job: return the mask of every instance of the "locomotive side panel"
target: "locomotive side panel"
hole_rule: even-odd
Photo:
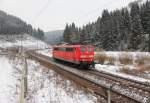
[[[56,59],[57,59],[73,63],[80,65],[82,65],[82,66],[87,68],[93,63],[94,59],[94,48],[93,46],[77,45],[73,45],[69,46],[68,45],[64,46],[57,46],[53,48],[53,58]]]
[[[78,51],[76,50],[79,50],[74,47],[54,47],[53,52],[53,58],[55,59],[59,59],[65,61],[71,62],[74,63],[79,64],[78,57],[79,59],[78,55]]]

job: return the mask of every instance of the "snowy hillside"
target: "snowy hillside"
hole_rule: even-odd
[[[22,45],[23,48],[32,49],[41,49],[48,48],[48,45],[42,41],[41,40],[37,40],[37,39],[27,34],[23,34],[25,35],[8,35],[10,36],[6,35],[0,35],[0,46],[1,48],[16,47],[21,47]]]

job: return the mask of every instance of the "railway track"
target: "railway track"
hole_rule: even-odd
[[[89,74],[93,74],[96,75],[100,77],[100,79],[102,79],[106,81],[108,81],[106,82],[112,84],[112,87],[113,89],[113,85],[117,85],[125,89],[128,89],[128,91],[132,91],[132,93],[134,92],[135,94],[139,94],[138,93],[144,97],[149,97],[150,95],[150,86],[146,86],[149,84],[138,83],[132,82],[133,81],[129,79],[129,80],[126,78],[124,79],[120,77],[119,79],[118,76],[114,75],[110,75],[106,73],[93,70],[89,70],[91,71],[85,71],[89,73]]]
[[[147,94],[150,94],[150,84],[142,82],[140,82],[130,79],[115,75],[111,74],[112,73],[107,73],[102,71],[92,70],[88,71],[89,73],[97,75],[101,77],[103,77],[110,80],[114,81],[115,83],[119,83],[133,89],[137,88],[140,92],[143,91]]]
[[[90,89],[95,93],[99,95],[105,99],[107,99],[107,90],[111,89],[111,95],[112,97],[111,102],[114,103],[149,103],[150,101],[149,95],[150,96],[148,88],[146,88],[144,89],[145,86],[143,86],[143,88],[141,83],[139,87],[138,85],[140,84],[127,80],[123,80],[123,78],[114,77],[114,76],[106,74],[107,73],[102,73],[95,71],[90,70],[86,71],[84,70],[80,70],[70,67],[57,63],[56,63],[50,58],[46,56],[39,54],[34,53],[36,52],[27,52],[28,55],[33,58],[39,61],[43,64],[49,67],[49,66],[53,66],[53,69],[59,73],[65,76],[66,76],[76,82],[85,87]]]

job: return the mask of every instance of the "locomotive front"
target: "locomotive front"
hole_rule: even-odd
[[[89,66],[94,65],[94,47],[90,45],[82,45],[80,48],[80,58],[81,66],[85,67],[86,65],[86,68],[89,68]]]

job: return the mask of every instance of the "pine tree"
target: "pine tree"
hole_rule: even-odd
[[[64,41],[68,43],[75,43],[79,41],[79,33],[78,29],[73,22],[71,25],[66,24],[66,25],[63,35]]]
[[[124,8],[121,10],[121,14],[120,29],[121,37],[120,38],[121,42],[120,43],[121,50],[127,50],[130,42],[129,40],[130,38],[129,39],[131,32],[131,18],[128,10],[126,9],[128,8]]]
[[[131,14],[130,12],[131,18],[131,25],[132,23],[131,28],[131,32],[132,32],[130,40],[131,46],[131,48],[135,50],[140,49],[142,42],[144,39],[143,33],[144,34],[141,20],[140,15],[140,9],[138,4],[136,3],[132,5],[131,10]]]
[[[101,36],[103,39],[103,40],[102,44],[104,49],[109,50],[113,48],[111,42],[112,38],[111,33],[111,28],[110,30],[111,26],[110,19],[110,15],[108,11],[109,10],[104,10],[102,14],[101,23],[100,27],[101,31],[100,29]]]
[[[71,31],[68,24],[67,23],[63,34],[64,41],[70,43],[72,41],[70,39]]]
[[[89,44],[94,44],[99,47],[108,50],[128,50],[126,49],[133,50],[148,50],[148,47],[150,52],[150,1],[148,1],[141,6],[136,2],[132,2],[130,5],[130,10],[129,12],[128,8],[122,8],[121,10],[117,10],[110,12],[108,10],[104,10],[101,17],[98,18],[96,22],[93,22],[86,25],[78,29],[75,25],[73,22],[71,25],[69,25],[67,23],[64,33],[64,40],[68,42],[71,42],[79,40],[81,42],[80,43],[84,44],[88,43]]]
[[[144,29],[145,33],[145,38],[148,37],[149,38],[146,45],[144,46],[148,47],[148,51],[150,52],[150,1],[147,1],[146,3],[142,5],[141,10],[142,8],[141,12],[142,24],[142,25]],[[148,36],[147,37],[147,35],[148,35]]]

